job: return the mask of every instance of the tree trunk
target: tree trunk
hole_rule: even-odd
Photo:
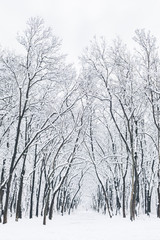
[[[64,212],[64,208],[66,199],[66,189],[64,189],[63,194],[63,199],[61,209],[61,213],[63,217]]]
[[[3,201],[4,191],[5,187],[3,184],[4,180],[4,175],[5,167],[6,159],[4,159],[3,162],[3,164],[1,176],[1,185],[3,185],[2,187],[0,189],[0,224],[2,222],[3,208]]]
[[[26,160],[26,156],[25,154],[24,159],[21,173],[20,182],[18,196],[16,211],[16,220],[17,222],[19,218],[22,218],[22,199],[23,187],[23,183],[25,171],[25,164]]]
[[[8,181],[6,185],[6,196],[4,209],[3,218],[3,224],[6,224],[7,222],[8,207],[9,203],[10,188],[11,185],[12,175],[10,174]]]
[[[43,221],[43,225],[46,225],[46,218],[48,213],[49,207],[49,203],[50,193],[50,189],[46,197],[46,201],[44,209]]]
[[[126,218],[126,211],[125,198],[126,193],[125,190],[125,175],[123,178],[123,194],[122,207],[123,214],[123,218]]]
[[[158,199],[157,212],[157,217],[160,218],[160,183],[159,181],[157,191]]]
[[[39,213],[39,207],[40,195],[41,191],[42,179],[43,169],[42,171],[43,165],[43,161],[42,163],[40,175],[39,182],[39,186],[37,196],[36,212],[36,216],[38,217]]]
[[[35,151],[34,162],[33,171],[32,184],[31,191],[30,206],[30,213],[29,218],[32,218],[33,216],[33,201],[34,193],[35,179],[36,164],[37,156],[37,145],[35,145]]]
[[[130,207],[130,219],[131,221],[135,220],[135,169],[133,165],[132,174],[132,187],[131,192]]]
[[[52,199],[49,210],[49,219],[52,220],[53,214],[53,209],[55,197],[56,194],[54,193],[52,197]]]

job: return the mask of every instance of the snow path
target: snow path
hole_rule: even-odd
[[[31,220],[25,219],[22,220],[17,223],[11,219],[8,224],[4,225],[0,224],[0,239],[7,240],[160,240],[160,220],[155,217],[150,218],[145,216],[138,219],[134,222],[132,222],[128,219],[122,219],[122,217],[115,217],[110,220],[107,216],[90,212],[81,212],[81,213],[70,215],[72,216],[54,216],[54,220],[48,221],[46,226],[42,226],[42,219],[37,219],[35,218]]]

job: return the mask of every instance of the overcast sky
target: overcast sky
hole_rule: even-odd
[[[51,26],[55,35],[59,36],[63,41],[63,51],[68,54],[71,61],[76,61],[77,57],[81,54],[83,48],[88,45],[89,41],[93,38],[94,35],[101,36],[105,36],[109,41],[118,35],[130,46],[134,35],[134,31],[138,28],[145,28],[146,30],[150,30],[157,38],[159,44],[160,42],[160,0],[85,0],[0,0],[0,44],[4,47],[8,47],[12,49],[17,47],[16,42],[16,36],[17,32],[23,30],[25,27],[26,22],[29,17],[40,16],[45,20],[47,26]]]

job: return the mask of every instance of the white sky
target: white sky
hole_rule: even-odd
[[[63,52],[69,54],[69,59],[74,62],[81,53],[83,48],[86,47],[94,35],[100,36],[104,36],[109,40],[113,39],[118,35],[127,43],[131,46],[132,39],[134,32],[137,28],[144,28],[147,30],[151,30],[152,34],[156,36],[160,44],[160,0],[84,0],[0,0],[0,44],[4,47],[8,47],[12,49],[17,47],[16,42],[16,36],[17,32],[25,29],[25,25],[28,18],[36,16],[41,16],[45,21],[47,26],[51,26],[55,35],[59,36],[63,41]]]

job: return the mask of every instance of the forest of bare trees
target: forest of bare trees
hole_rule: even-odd
[[[94,190],[90,194],[90,208],[112,217],[120,213],[124,219],[127,215],[131,220],[135,220],[137,215],[154,213],[160,219],[160,61],[156,39],[151,33],[144,30],[136,30],[134,40],[137,46],[133,53],[129,51],[124,43],[117,37],[109,46],[104,38],[94,38],[83,52],[79,59],[79,75],[73,65],[67,63],[66,57],[61,51],[61,41],[52,32],[50,28],[46,28],[44,22],[41,18],[30,18],[27,23],[25,31],[16,38],[23,53],[19,54],[1,49],[0,56],[0,222],[7,223],[11,216],[17,221],[21,218],[26,217],[30,218],[42,216],[45,225],[48,217],[51,221],[55,212],[70,214],[80,206],[84,188],[91,192],[90,184],[94,185]]]

